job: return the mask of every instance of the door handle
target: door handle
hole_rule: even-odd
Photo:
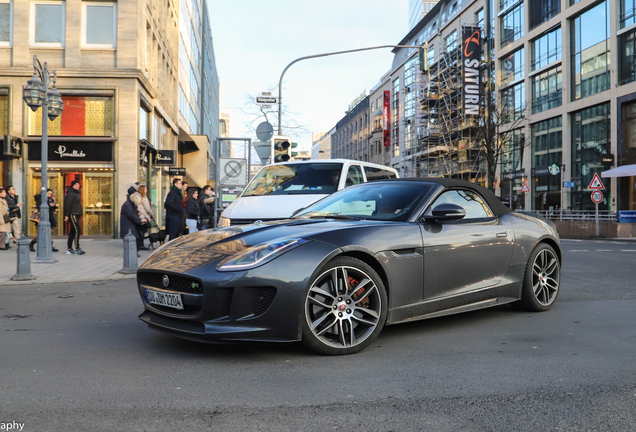
[[[503,238],[507,237],[507,232],[500,232],[502,233],[497,233],[496,236],[498,238]]]

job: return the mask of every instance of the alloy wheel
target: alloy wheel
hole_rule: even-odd
[[[557,257],[551,249],[542,249],[536,256],[533,265],[532,272],[532,286],[535,297],[538,303],[542,306],[550,306],[555,299],[558,293],[560,282],[560,271]]]
[[[318,276],[310,288],[305,303],[307,324],[313,335],[322,343],[335,348],[349,348],[360,344],[370,337],[379,324],[382,313],[382,297],[377,285],[371,277],[363,271],[357,268],[349,266],[336,266]]]

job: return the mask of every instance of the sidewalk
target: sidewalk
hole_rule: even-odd
[[[11,277],[15,275],[17,270],[17,244],[11,243],[12,249],[5,251],[0,251],[0,286],[7,285],[40,284],[115,279],[134,278],[135,274],[126,275],[117,273],[123,266],[123,243],[122,239],[112,240],[81,239],[81,247],[87,253],[83,255],[66,255],[65,240],[55,240],[55,245],[60,251],[52,255],[59,262],[52,264],[35,264],[31,261],[31,274],[37,278],[30,281],[12,281]],[[141,256],[138,260],[140,266],[152,252],[153,251],[140,251]],[[36,255],[35,251],[30,253],[32,261]]]

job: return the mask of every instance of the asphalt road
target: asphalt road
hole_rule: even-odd
[[[24,423],[23,431],[341,431],[636,431],[636,243],[564,240],[563,284],[555,307],[547,313],[522,313],[508,306],[385,328],[376,343],[358,355],[332,358],[315,355],[298,344],[221,346],[182,341],[151,330],[136,318],[142,307],[133,281],[0,287],[0,431],[7,422]]]

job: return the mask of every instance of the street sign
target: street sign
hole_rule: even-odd
[[[256,103],[259,104],[276,104],[279,98],[275,97],[257,96],[256,99]]]
[[[603,193],[600,191],[596,190],[591,194],[591,198],[594,203],[597,204],[601,203],[603,200]]]
[[[525,193],[530,192],[530,191],[527,184],[525,183],[523,183],[523,185],[521,189],[522,190],[520,191]]]
[[[268,139],[267,141],[255,141],[251,144],[255,150],[261,161],[261,164],[265,165],[270,157],[271,155],[271,143]]]
[[[268,97],[272,96],[271,95],[271,91],[263,91],[262,93],[261,91],[261,96]]]
[[[170,167],[168,168],[169,176],[174,176],[185,177],[186,173],[186,169],[185,168],[177,167]]]
[[[270,140],[273,135],[274,131],[274,130],[273,126],[268,122],[266,121],[259,124],[256,129],[256,135],[259,140],[263,142],[266,142]]]
[[[563,183],[563,187],[566,188],[574,188],[575,184],[574,182],[570,181],[564,181]]]
[[[588,187],[588,189],[596,190],[600,190],[605,188],[597,172],[594,176]]]
[[[270,104],[260,104],[261,109],[271,109],[272,107],[272,105]]]
[[[220,180],[219,184],[225,186],[245,186],[247,183],[247,159],[233,158],[220,158]]]

